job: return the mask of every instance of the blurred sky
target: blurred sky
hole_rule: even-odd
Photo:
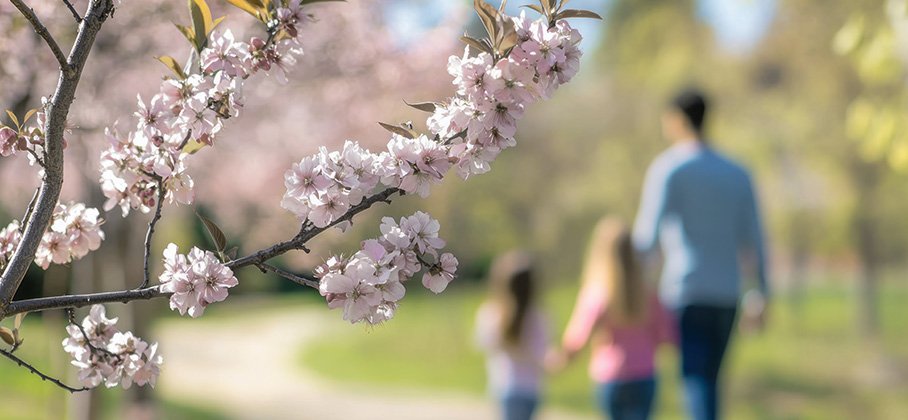
[[[697,15],[712,27],[722,48],[730,52],[741,53],[747,52],[760,41],[770,27],[776,11],[776,0],[698,0]],[[415,40],[424,31],[437,25],[446,16],[457,13],[458,8],[470,7],[471,1],[465,0],[390,0],[389,5],[385,10],[385,16],[392,25],[399,41],[405,45]],[[584,49],[594,50],[604,23],[586,19],[573,19],[571,23],[581,31],[588,42],[584,42]],[[568,7],[595,11],[604,16],[611,0],[572,0]],[[520,6],[538,2],[535,0],[513,0],[508,2],[507,9],[508,14],[517,14],[521,10]]]

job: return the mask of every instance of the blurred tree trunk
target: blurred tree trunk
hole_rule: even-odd
[[[876,216],[877,202],[877,188],[880,181],[880,166],[857,160],[852,165],[853,179],[855,183],[857,198],[853,219],[854,223],[853,227],[859,261],[857,284],[857,315],[859,331],[867,337],[875,337],[879,334],[878,285],[881,260],[878,244],[879,221]]]

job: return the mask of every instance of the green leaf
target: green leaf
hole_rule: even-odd
[[[484,42],[465,35],[460,38],[460,40],[479,51],[485,52],[491,54],[493,50]]]
[[[411,103],[404,101],[406,105],[421,111],[432,113],[434,113],[439,104],[433,102],[429,102]]]
[[[14,329],[18,330],[21,326],[22,322],[27,314],[27,312],[25,312],[17,314],[14,320]]]
[[[33,109],[35,108],[28,110],[23,118],[22,124],[26,124],[29,120],[37,111],[37,109]]]
[[[213,22],[211,16],[210,10],[205,0],[188,0],[191,14],[193,28],[194,28],[196,50],[201,52],[207,44],[208,34],[213,27]]]
[[[222,253],[226,247],[226,237],[222,231],[214,222],[207,218],[196,212],[197,217],[203,222],[209,235],[213,241],[216,247],[216,251],[219,253]]]
[[[496,49],[500,54],[513,47],[517,44],[518,37],[513,20],[507,19],[503,21],[501,26],[502,28],[499,42]]]
[[[495,40],[497,35],[496,24],[496,18],[499,14],[497,10],[483,0],[474,0],[474,7],[484,26],[491,40]]]
[[[392,125],[381,122],[379,122],[379,126],[380,125],[387,130],[393,133],[409,139],[414,139],[418,137],[418,133],[412,130],[399,126]]]
[[[9,345],[11,346],[15,345],[16,341],[15,337],[13,333],[9,328],[0,326],[0,338]]]
[[[235,246],[225,252],[225,255],[231,260],[236,259],[237,257],[239,248]]]
[[[551,3],[547,0],[539,0],[545,16],[550,16],[551,14]]]
[[[185,26],[178,24],[174,23],[174,24],[177,28],[184,36],[187,40],[195,46],[196,44],[195,39],[195,35],[193,30]]]
[[[556,15],[556,19],[577,18],[587,18],[603,20],[601,16],[594,12],[586,10],[569,9],[561,12]]]
[[[257,18],[260,18],[260,10],[263,6],[260,2],[253,0],[225,0],[230,4],[244,11]]]
[[[186,79],[187,76],[174,58],[170,56],[161,56],[155,58],[162,63],[168,68],[180,79]]]
[[[18,119],[12,111],[8,110],[6,110],[7,115],[8,115],[11,120],[17,127],[17,129],[21,128],[20,124]]]

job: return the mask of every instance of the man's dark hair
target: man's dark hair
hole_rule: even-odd
[[[683,113],[692,127],[697,133],[701,133],[708,108],[708,102],[703,93],[697,89],[693,88],[687,88],[678,93],[671,102],[672,106]]]

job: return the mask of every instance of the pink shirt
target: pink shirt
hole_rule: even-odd
[[[605,315],[603,292],[592,290],[585,290],[579,298],[563,338],[563,345],[566,350],[578,351],[593,339],[589,371],[591,378],[598,382],[607,382],[617,380],[631,380],[648,378],[654,374],[654,358],[656,349],[661,342],[676,342],[673,322],[670,314],[660,303],[655,293],[648,293],[648,313],[645,320],[637,325],[629,326],[619,326],[609,320]]]
[[[486,354],[489,391],[498,396],[513,395],[538,395],[542,382],[543,371],[542,366],[548,343],[547,330],[544,318],[539,311],[531,308],[524,318],[520,343],[515,346],[507,346],[502,342],[501,331],[501,313],[493,304],[485,303],[479,309],[476,320],[476,339],[479,346]]]

